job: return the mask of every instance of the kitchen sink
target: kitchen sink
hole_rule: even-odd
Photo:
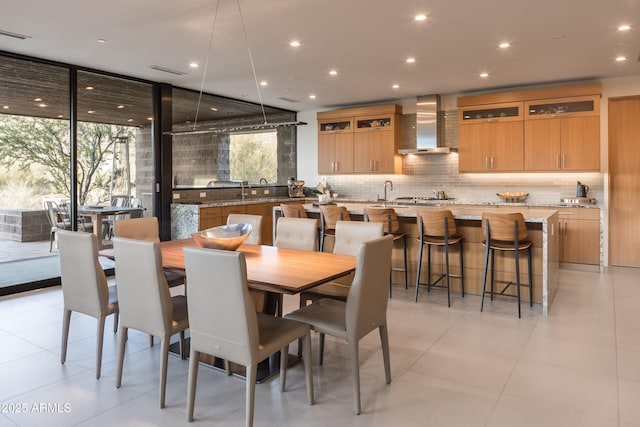
[[[392,204],[387,204],[386,206],[379,204],[377,205],[369,205],[369,207],[376,208],[407,208],[410,206],[404,206]]]

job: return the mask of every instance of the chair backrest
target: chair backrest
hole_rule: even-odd
[[[518,241],[526,240],[528,237],[527,229],[525,224],[523,215],[520,213],[508,213],[486,212],[482,212],[482,221],[481,225],[483,235],[486,239],[486,221],[489,220],[490,240],[507,241],[513,242],[515,238],[515,224],[517,221],[518,227]]]
[[[372,222],[380,222],[384,224],[384,229],[385,233],[394,233],[398,232],[400,227],[398,218],[396,213],[393,208],[376,208],[366,207],[364,210],[364,220]]]
[[[115,237],[113,241],[115,260],[116,279],[121,325],[139,330],[161,337],[171,330],[172,314],[173,310],[171,296],[162,268],[162,260],[158,242],[146,241]]]
[[[317,220],[310,218],[296,218],[282,217],[278,219],[276,228],[277,232],[275,246],[277,247],[313,251],[317,250],[318,245],[317,236]]]
[[[252,225],[252,230],[250,234],[245,243],[250,244],[258,245],[262,244],[262,223],[263,217],[260,215],[244,214],[240,214],[230,213],[227,218],[227,224],[232,224],[247,223]]]
[[[158,242],[160,241],[159,236],[158,221],[156,217],[145,217],[143,218],[135,218],[120,220],[116,220],[114,223],[114,232],[115,236],[125,238]]]
[[[66,204],[59,205],[53,201],[45,200],[47,201],[43,201],[43,207],[47,213],[47,217],[51,227],[56,227],[70,229],[70,222],[67,209],[66,208]]]
[[[98,247],[96,237],[91,233],[68,231],[56,229],[60,251],[60,258],[61,281],[65,308],[75,311],[94,316],[106,311],[109,301],[109,294],[106,276],[98,260]]]
[[[388,297],[389,281],[391,269],[391,257],[393,245],[393,236],[389,235],[362,243],[357,253],[355,276],[349,291],[346,304],[346,320],[347,334],[358,339],[362,337],[372,330],[385,323]]]
[[[257,356],[259,334],[256,312],[248,290],[245,258],[243,253],[195,248],[184,248],[186,275],[189,288],[188,312],[190,327],[191,344],[195,350],[215,355],[224,359],[246,365],[252,362]]]
[[[456,222],[451,211],[449,210],[430,210],[418,213],[417,217],[419,229],[419,232],[424,235],[436,237],[444,237],[446,233],[445,230],[445,221],[448,228],[448,235],[453,236],[457,234]]]
[[[335,225],[337,221],[351,221],[350,216],[347,210],[344,206],[328,205],[321,205],[320,208],[321,212],[321,216],[323,223],[323,229],[328,230],[335,229]]]
[[[127,196],[121,195],[111,196],[111,206],[120,207],[129,207],[130,205],[130,198]]]
[[[308,216],[302,204],[281,204],[280,206],[283,217],[303,218],[307,218]]]
[[[333,250],[333,254],[339,254],[356,256],[360,245],[364,242],[378,238],[384,235],[382,223],[378,223],[357,221],[339,221],[336,223],[335,238],[335,242]]]

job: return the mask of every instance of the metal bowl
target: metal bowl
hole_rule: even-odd
[[[252,231],[252,225],[247,223],[240,223],[238,224],[232,224],[210,228],[196,233],[192,233],[192,238],[199,247],[224,250],[235,251],[248,237]]]

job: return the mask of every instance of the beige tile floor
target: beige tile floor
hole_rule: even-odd
[[[385,385],[378,335],[373,333],[361,341],[362,415],[352,414],[351,375],[344,343],[328,340],[324,367],[314,366],[315,406],[307,406],[303,370],[300,363],[289,370],[286,393],[279,393],[277,380],[256,386],[256,426],[331,426],[640,426],[640,269],[609,268],[605,273],[561,269],[561,285],[548,317],[542,317],[540,307],[523,307],[523,319],[517,319],[514,300],[487,302],[484,313],[479,312],[479,297],[454,295],[449,309],[443,291],[423,292],[418,303],[413,303],[411,290],[396,287],[388,311],[393,384]],[[102,379],[94,379],[95,319],[73,315],[67,364],[59,364],[62,295],[59,287],[0,299],[0,426],[105,426],[172,426],[185,425],[186,390],[188,363],[170,356],[166,409],[158,408],[158,379],[159,345],[149,348],[147,335],[131,332],[122,388],[115,389],[115,358],[117,335],[106,332]],[[194,425],[225,426],[244,425],[244,381],[209,368],[200,368]],[[286,299],[286,309],[298,306],[294,297]]]

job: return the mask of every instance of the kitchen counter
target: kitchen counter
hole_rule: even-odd
[[[559,248],[559,215],[556,209],[530,209],[525,206],[511,206],[508,210],[502,206],[485,206],[472,207],[465,203],[464,207],[448,206],[457,220],[459,232],[464,236],[465,258],[465,291],[471,294],[480,294],[481,288],[484,247],[481,243],[482,235],[480,228],[482,212],[496,210],[503,212],[519,212],[523,214],[529,235],[534,244],[533,255],[534,285],[534,302],[541,304],[543,314],[547,315],[558,288]],[[400,220],[401,230],[409,234],[408,243],[409,247],[410,273],[413,277],[411,283],[415,283],[415,276],[418,245],[418,230],[415,219],[420,211],[439,209],[439,206],[393,206]],[[512,255],[503,260],[495,262],[498,269],[497,278],[506,277],[513,278],[513,262]],[[339,203],[338,205],[345,206],[354,220],[359,220],[363,215],[365,207],[375,205],[371,203]],[[319,216],[320,208],[309,203],[304,205],[310,216]],[[277,205],[274,209],[274,225],[280,213],[280,209]],[[525,284],[528,280],[523,273],[522,280]],[[454,280],[451,287],[457,286],[459,282]],[[394,263],[401,260],[394,256]]]

